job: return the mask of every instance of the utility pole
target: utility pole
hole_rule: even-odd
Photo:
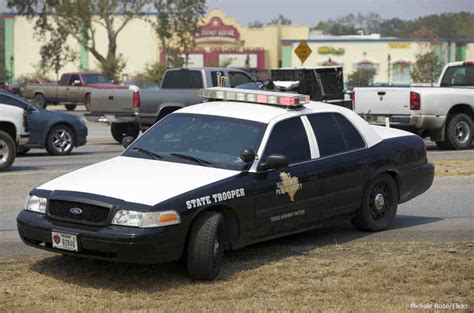
[[[388,82],[390,85],[391,81],[391,56],[389,53],[387,57],[388,77]]]

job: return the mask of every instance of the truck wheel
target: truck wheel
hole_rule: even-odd
[[[387,174],[382,174],[378,176],[369,184],[364,193],[360,208],[358,210],[355,217],[351,221],[352,223],[357,229],[367,231],[380,231],[388,229],[393,224],[397,210],[398,202],[398,196],[397,187],[393,179]]]
[[[45,109],[47,106],[46,100],[44,96],[44,95],[41,94],[39,93],[34,95],[33,102],[39,106]]]
[[[187,271],[189,276],[194,280],[206,280],[210,281],[215,279],[220,272],[224,251],[224,226],[222,213],[208,211],[200,214],[192,224],[189,237],[189,241],[187,249]]]
[[[0,131],[0,171],[2,171],[6,170],[11,167],[16,157],[16,146],[14,141],[10,136],[9,134],[3,131]]]
[[[67,111],[73,111],[75,110],[77,105],[75,104],[64,104],[65,107]]]
[[[57,125],[51,129],[48,135],[46,147],[47,152],[51,155],[65,155],[70,154],[74,147],[75,139],[75,135],[72,129],[65,125]]]
[[[137,138],[139,134],[140,130],[138,125],[133,123],[112,123],[111,126],[111,133],[113,138],[119,143],[121,143],[123,138],[127,136],[132,136],[133,138]]]
[[[469,148],[471,144],[473,136],[472,132],[473,130],[473,121],[468,115],[460,113],[448,118],[446,126],[446,135],[445,146],[450,149],[460,150]]]

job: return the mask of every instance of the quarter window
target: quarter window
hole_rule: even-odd
[[[282,154],[287,156],[290,164],[305,161],[311,158],[309,145],[306,132],[300,118],[298,117],[281,121],[273,127],[273,128],[263,155],[261,160],[265,160],[268,155],[275,154]]]
[[[332,155],[358,149],[365,147],[365,143],[360,135],[353,125],[344,117],[342,115],[335,113],[322,113],[318,114],[309,115],[308,118],[313,129],[317,140],[320,154],[321,157]]]

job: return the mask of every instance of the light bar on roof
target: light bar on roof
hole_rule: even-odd
[[[267,91],[251,90],[240,89],[220,87],[215,87],[211,88],[201,89],[200,93],[201,97],[209,99],[217,99],[229,101],[234,101],[264,104],[275,105],[289,107],[298,107],[303,105],[309,103],[310,99],[308,95],[297,94],[278,92]]]

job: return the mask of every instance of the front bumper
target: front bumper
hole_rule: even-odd
[[[76,147],[82,146],[86,144],[87,140],[88,130],[86,126],[84,125],[80,127],[76,129],[75,128],[76,142]]]
[[[23,146],[27,144],[29,140],[30,136],[30,133],[28,132],[24,132],[19,134],[17,139],[18,143],[19,146]]]
[[[183,252],[186,235],[185,227],[181,224],[165,227],[149,229],[143,229],[111,225],[106,227],[93,227],[50,220],[45,215],[27,211],[21,211],[17,218],[17,225],[19,234],[24,243],[34,247],[58,253],[118,262],[133,263],[143,263],[147,264],[167,262],[179,259]],[[51,231],[75,235],[77,236],[79,252],[74,252],[53,248]]]
[[[432,185],[434,178],[434,165],[430,163],[426,163],[417,167],[401,172],[400,175],[400,203],[406,202],[427,191]]]

